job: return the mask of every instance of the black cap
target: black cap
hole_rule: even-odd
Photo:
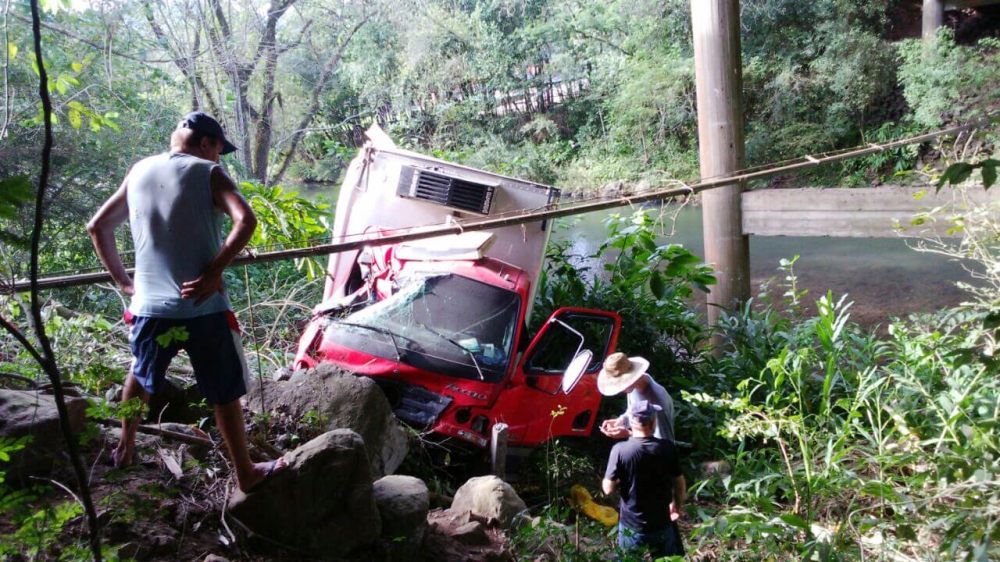
[[[185,128],[204,133],[222,140],[223,147],[219,154],[223,155],[237,151],[237,147],[227,140],[219,122],[211,116],[201,111],[188,113],[179,124],[177,128]]]
[[[650,420],[657,412],[662,411],[662,407],[646,400],[642,400],[635,402],[629,410],[629,415],[638,419],[644,424]]]

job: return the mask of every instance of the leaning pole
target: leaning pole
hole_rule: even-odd
[[[743,119],[742,78],[739,8],[739,0],[691,0],[691,5],[696,82],[701,178],[706,179],[730,176],[745,168],[745,139]],[[708,320],[710,326],[715,326],[722,312],[746,301],[750,296],[750,270],[748,237],[742,234],[741,183],[734,184],[702,193],[705,260],[715,268],[718,281],[708,296]],[[716,353],[721,352],[721,338],[716,334],[711,340]]]

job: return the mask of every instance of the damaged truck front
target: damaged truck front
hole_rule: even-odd
[[[522,216],[557,202],[557,189],[453,164],[398,148],[375,126],[367,132],[369,141],[350,165],[337,202],[333,239],[347,241],[361,238],[369,242],[363,249],[330,255],[324,299],[301,338],[295,361],[296,369],[329,362],[375,381],[384,391],[398,417],[413,427],[486,448],[494,423],[507,423],[510,446],[532,447],[556,436],[589,435],[594,425],[601,397],[596,387],[596,375],[606,355],[613,352],[620,327],[620,316],[611,312],[569,307],[556,310],[533,337],[526,332],[551,226],[545,219],[493,229],[391,244],[379,243],[382,238],[447,224],[461,224],[479,219]]]

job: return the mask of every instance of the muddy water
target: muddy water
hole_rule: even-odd
[[[778,270],[780,260],[800,256],[794,267],[799,290],[809,290],[803,301],[804,310],[815,311],[815,301],[831,290],[835,300],[846,294],[846,302],[854,302],[850,309],[852,319],[867,327],[885,326],[891,317],[904,318],[911,313],[930,312],[957,305],[965,299],[965,294],[954,285],[958,280],[971,281],[960,265],[942,256],[917,252],[902,238],[758,237],[752,236],[750,242],[752,295],[759,295],[761,284],[769,282],[772,302],[780,302],[786,289],[782,285],[786,274]],[[572,240],[571,251],[576,255],[589,255],[606,237],[607,230],[604,224],[608,212],[585,215],[553,230],[553,239]],[[660,243],[678,243],[704,257],[701,207],[687,207],[676,213],[665,213],[666,231]]]

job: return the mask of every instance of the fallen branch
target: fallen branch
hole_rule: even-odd
[[[139,424],[136,430],[143,433],[166,437],[186,443],[213,448],[217,446],[215,442],[210,439],[192,436],[185,434],[164,429],[154,426]],[[121,420],[109,419],[96,419],[96,423],[110,427],[117,427],[121,425]]]
[[[32,390],[38,389],[39,385],[37,381],[31,378],[16,374],[4,372],[0,372],[0,377],[8,378],[24,382],[28,384]]]

